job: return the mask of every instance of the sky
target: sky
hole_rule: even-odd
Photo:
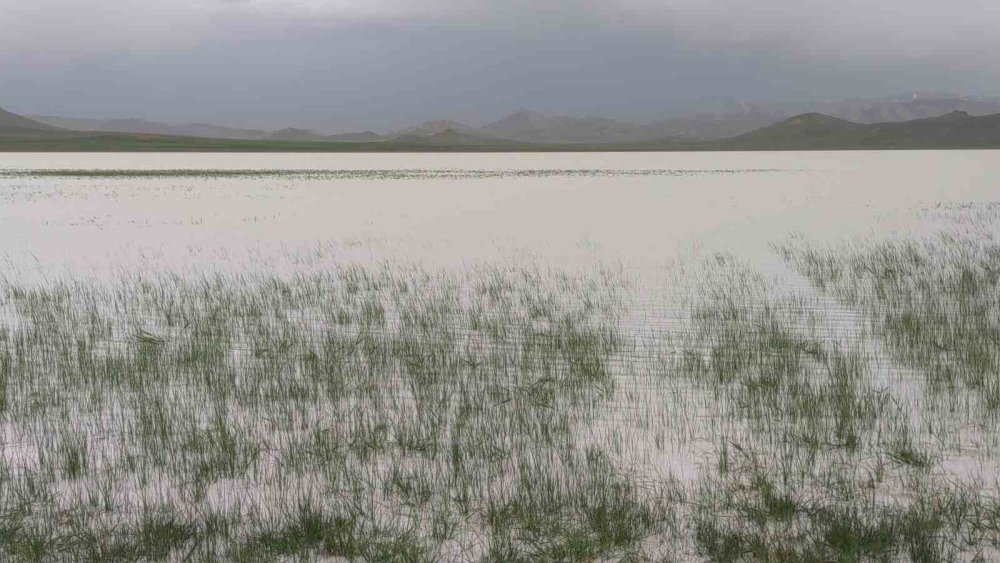
[[[887,96],[913,91],[944,91],[1000,97],[1000,2],[993,0],[351,0],[0,0],[0,107],[20,113],[84,117],[131,117],[178,122],[201,122],[272,128],[295,126],[330,131],[368,130],[389,131],[429,119],[453,119],[478,125],[522,108],[559,113],[642,120],[711,109],[732,101],[798,101]]]

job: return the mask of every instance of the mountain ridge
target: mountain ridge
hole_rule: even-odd
[[[956,110],[938,116],[899,122],[858,123],[818,112],[803,113],[736,136],[714,141],[702,141],[681,137],[665,137],[648,141],[605,143],[532,143],[486,135],[480,129],[451,127],[455,122],[442,121],[428,122],[406,134],[387,139],[372,133],[359,133],[354,140],[344,140],[344,136],[326,136],[306,130],[288,129],[277,132],[276,138],[249,140],[172,136],[168,135],[73,131],[57,129],[0,109],[0,150],[108,150],[337,151],[623,151],[654,150],[664,151],[761,150],[822,150],[1000,148],[1000,112],[983,116],[975,116],[966,111]],[[548,118],[522,113],[516,120],[529,123]]]
[[[818,113],[805,114],[787,119],[772,125],[714,144],[720,149],[772,150],[835,150],[876,149],[912,149],[931,148],[946,149],[969,148],[1000,148],[1000,113],[978,116],[962,111],[953,111],[943,115],[900,122],[857,123]]]
[[[0,130],[17,130],[40,131],[57,131],[61,130],[60,128],[45,124],[37,121],[5,110],[0,107]]]
[[[741,102],[721,105],[714,111],[639,122],[604,117],[563,115],[524,108],[481,126],[475,127],[447,119],[432,120],[384,134],[369,131],[332,134],[305,128],[290,127],[274,131],[232,128],[203,123],[173,124],[137,119],[85,119],[44,116],[26,116],[31,120],[50,126],[78,131],[126,132],[212,138],[281,141],[300,141],[373,142],[401,138],[433,137],[449,129],[473,137],[480,136],[532,144],[586,145],[616,143],[662,142],[667,139],[681,143],[723,141],[772,125],[784,119],[808,113],[820,113],[862,124],[904,121],[939,116],[952,111],[962,111],[976,115],[1000,114],[1000,99],[948,93],[912,93],[886,98],[780,104],[765,104]]]
[[[103,132],[120,132],[142,134],[159,134],[214,138],[257,139],[266,136],[269,132],[265,130],[234,128],[205,123],[174,124],[135,118],[79,118],[43,115],[30,115],[31,119],[57,128],[76,131]]]

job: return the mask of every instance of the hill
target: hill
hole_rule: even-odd
[[[786,113],[776,112],[750,106],[741,111],[711,114],[701,114],[665,119],[640,126],[640,140],[648,140],[668,138],[684,139],[690,141],[714,141],[734,137],[769,125],[790,115]]]
[[[455,148],[459,150],[474,148],[486,150],[516,150],[520,148],[529,148],[533,145],[516,141],[501,139],[480,134],[472,130],[460,131],[448,128],[443,130],[427,134],[417,134],[401,135],[390,140],[388,144],[395,146],[438,148]]]
[[[435,120],[424,122],[418,125],[394,132],[388,136],[392,138],[405,138],[428,137],[452,131],[464,134],[475,135],[478,131],[474,128],[464,124],[449,120]]]
[[[806,113],[730,138],[714,141],[703,141],[673,137],[654,140],[612,143],[532,143],[490,136],[468,127],[457,129],[445,126],[448,122],[431,122],[406,134],[387,139],[370,132],[328,136],[305,130],[285,129],[271,138],[250,140],[117,132],[83,132],[58,129],[0,109],[0,151],[191,151],[288,152],[465,151],[623,151],[802,150],[1000,148],[1000,113],[982,116],[956,111],[940,116],[899,122],[858,123],[819,113]],[[523,115],[507,123],[515,131],[520,124],[538,122],[534,116]]]
[[[131,133],[147,135],[162,135],[219,139],[305,141],[373,142],[386,139],[371,132],[328,135],[305,129],[287,128],[272,132],[259,129],[234,128],[204,123],[176,124],[129,118],[120,118],[99,119],[59,117],[55,116],[31,116],[32,120],[55,128],[83,132]]]
[[[945,93],[913,93],[906,95],[877,100],[861,100],[819,105],[813,110],[854,122],[867,124],[908,121],[935,117],[957,111],[965,112],[971,115],[987,115],[1000,113],[1000,99],[974,97]]]
[[[779,122],[732,138],[718,141],[722,144],[768,147],[795,146],[805,149],[820,147],[830,143],[861,142],[865,136],[867,129],[865,125],[856,123],[819,113],[809,113],[789,118]]]
[[[495,137],[533,143],[576,144],[630,143],[662,140],[670,138],[680,141],[712,141],[736,136],[773,123],[791,115],[746,104],[722,112],[698,114],[659,120],[647,123],[636,123],[599,117],[576,117],[553,115],[524,109],[480,128],[479,132]]]
[[[942,146],[965,147],[1000,146],[1000,113],[982,116],[975,116],[963,111],[955,111],[939,117],[913,120],[909,121],[880,123],[869,126],[873,131],[873,139],[878,142],[916,148]]]
[[[973,116],[966,112],[956,111],[941,116],[900,122],[885,122],[870,124],[860,124],[817,113],[805,114],[732,138],[704,145],[707,148],[734,150],[794,150],[919,149],[1000,148],[1000,113],[983,116]]]
[[[326,140],[338,142],[379,142],[387,140],[387,138],[371,131],[366,131],[362,132],[356,132],[327,135]]]
[[[59,131],[59,128],[36,121],[7,111],[0,108],[0,132],[12,132],[37,131]]]
[[[317,132],[310,130],[294,128],[285,128],[269,134],[263,138],[267,140],[282,141],[321,141],[325,140],[325,136]]]
[[[633,123],[598,117],[580,117],[558,116],[527,110],[521,110],[478,129],[480,133],[493,137],[532,143],[563,144],[590,143],[607,143],[633,141],[652,137],[644,136],[641,127]]]
[[[534,145],[499,139],[447,129],[432,134],[403,136],[389,140],[369,132],[299,140],[286,138],[253,140],[213,138],[119,132],[85,132],[55,129],[43,124],[33,125],[31,121],[5,111],[0,117],[0,151],[77,152],[353,152],[528,151],[542,151],[553,150],[552,146]],[[300,129],[286,132],[289,137],[302,134]],[[15,124],[36,127],[32,129],[15,127]]]
[[[326,135],[311,130],[292,128],[286,128],[272,133],[262,138],[267,140],[284,141],[301,141],[354,142],[372,142],[385,141],[386,138],[370,131],[358,133],[347,133],[331,135]]]
[[[871,124],[908,121],[939,116],[955,111],[963,111],[971,115],[985,115],[1000,113],[1000,98],[987,98],[948,93],[918,93],[876,99],[859,99],[830,102],[750,103],[735,101],[717,103],[713,112],[677,116],[641,123],[603,117],[558,115],[523,109],[479,128],[448,120],[428,121],[384,136],[370,131],[333,134],[302,128],[287,128],[276,131],[234,128],[204,123],[174,124],[138,119],[88,119],[46,116],[27,116],[28,121],[34,121],[33,130],[42,130],[38,124],[69,130],[92,132],[117,132],[222,139],[364,143],[400,138],[409,143],[420,137],[428,137],[432,144],[441,142],[432,138],[450,130],[476,138],[472,144],[481,145],[481,137],[532,144],[563,145],[584,150],[591,145],[648,143],[657,147],[669,145],[721,141],[743,135],[797,115],[818,113],[860,124]],[[470,139],[457,138],[459,143]]]
[[[263,130],[234,128],[202,123],[183,124],[179,125],[133,118],[121,118],[99,119],[63,117],[54,116],[33,115],[31,119],[57,128],[76,131],[97,132],[114,132],[169,135],[195,137],[242,139],[259,139],[264,137],[269,133]]]

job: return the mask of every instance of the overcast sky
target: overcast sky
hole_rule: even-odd
[[[783,101],[884,96],[916,90],[941,90],[1000,96],[1000,0],[383,0],[0,0],[0,106],[16,112],[87,117],[132,117],[176,121],[199,121],[269,127],[308,126],[328,130],[388,130],[431,118],[452,118],[477,123],[523,108],[639,119],[709,108],[722,100]]]

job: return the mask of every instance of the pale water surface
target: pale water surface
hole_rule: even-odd
[[[320,253],[334,259],[403,259],[459,267],[478,261],[532,256],[559,267],[585,267],[595,260],[625,263],[632,270],[650,272],[692,247],[729,251],[753,260],[769,260],[768,243],[796,232],[819,241],[907,227],[914,211],[952,202],[984,201],[996,196],[1000,174],[1000,153],[989,151],[876,151],[864,152],[440,154],[5,154],[0,160],[0,234],[0,254],[9,267],[41,271],[135,266],[221,268],[283,265],[292,256]],[[471,175],[382,179],[373,176],[273,175],[233,177],[84,177],[32,176],[24,171],[37,170],[159,170],[472,171]],[[545,175],[497,177],[497,171],[547,171]]]
[[[933,412],[923,374],[899,364],[865,323],[863,313],[820,291],[782,262],[772,245],[796,237],[814,244],[959,230],[970,214],[937,212],[995,201],[1000,190],[1000,151],[878,151],[870,152],[439,154],[24,154],[0,155],[0,274],[17,287],[79,275],[105,277],[152,272],[297,274],[344,264],[418,264],[421,268],[461,272],[496,263],[599,275],[611,271],[591,292],[568,293],[622,305],[624,344],[609,361],[613,391],[573,407],[571,450],[592,445],[614,458],[615,470],[651,487],[681,482],[696,501],[728,476],[729,444],[766,448],[764,459],[808,451],[807,442],[779,446],[767,440],[786,435],[741,411],[739,386],[695,380],[682,360],[725,351],[727,341],[740,353],[820,357],[819,348],[789,354],[788,341],[757,342],[771,320],[822,344],[824,357],[865,358],[863,377],[855,383],[859,396],[886,397],[894,409],[875,430],[906,437],[936,456],[930,476],[897,464],[886,469],[882,440],[862,427],[859,455],[823,443],[821,467],[835,467],[842,454],[849,466],[842,475],[889,474],[871,486],[880,503],[915,494],[910,477],[959,482],[996,493],[998,434],[992,424],[975,420],[976,392],[957,396],[957,408]],[[392,405],[357,409],[318,400],[295,412],[310,422],[275,433],[269,416],[283,401],[249,414],[235,407],[223,422],[262,444],[287,442],[287,456],[300,455],[299,438],[334,413],[339,424],[405,415],[416,398],[399,383],[411,381],[406,370],[377,379]],[[166,500],[181,506],[256,510],[290,505],[307,493],[327,502],[340,497],[315,493],[310,475],[289,474],[263,456],[252,472],[210,483],[206,498]],[[106,426],[117,406],[99,403],[86,417],[67,410],[84,403],[75,397],[53,402],[73,424],[64,428],[50,413],[39,423],[12,416],[0,431],[5,464],[31,472],[45,465],[39,452],[53,450],[54,437]],[[139,312],[115,310],[127,325],[114,343],[75,341],[76,346],[136,347],[139,352],[183,340],[186,327],[149,325]],[[188,484],[170,482],[147,489],[124,483],[98,463],[95,452],[91,473],[128,492],[120,512],[188,490]],[[438,560],[476,560],[483,549],[475,519],[453,537],[472,539],[460,549],[441,544]],[[205,415],[199,388],[175,389],[170,380],[162,387],[186,399],[174,402],[177,424]],[[102,443],[91,437],[91,449],[110,459],[132,444],[115,424]],[[656,554],[694,555],[693,541],[682,526],[679,540],[663,532]],[[250,348],[233,351],[232,366],[259,365],[288,351]],[[692,323],[692,302],[703,296],[721,317]],[[385,469],[408,460],[363,461],[345,475]],[[56,482],[64,502],[90,490],[72,480]],[[993,218],[969,223],[975,237],[998,231]],[[64,313],[55,297],[37,300],[40,311]],[[392,338],[398,320],[388,306],[383,330]],[[682,519],[699,504],[678,503]],[[801,371],[822,385],[823,370]],[[483,404],[484,412],[504,411],[503,404]],[[34,381],[17,380],[20,389],[33,390]],[[48,343],[42,330],[23,332]],[[320,332],[335,334],[344,327],[322,326]],[[19,324],[5,302],[0,312]],[[448,508],[451,491],[444,489],[441,506]],[[87,356],[62,347],[68,359]],[[391,517],[405,522],[409,516],[387,511]],[[734,318],[738,333],[725,332]]]

